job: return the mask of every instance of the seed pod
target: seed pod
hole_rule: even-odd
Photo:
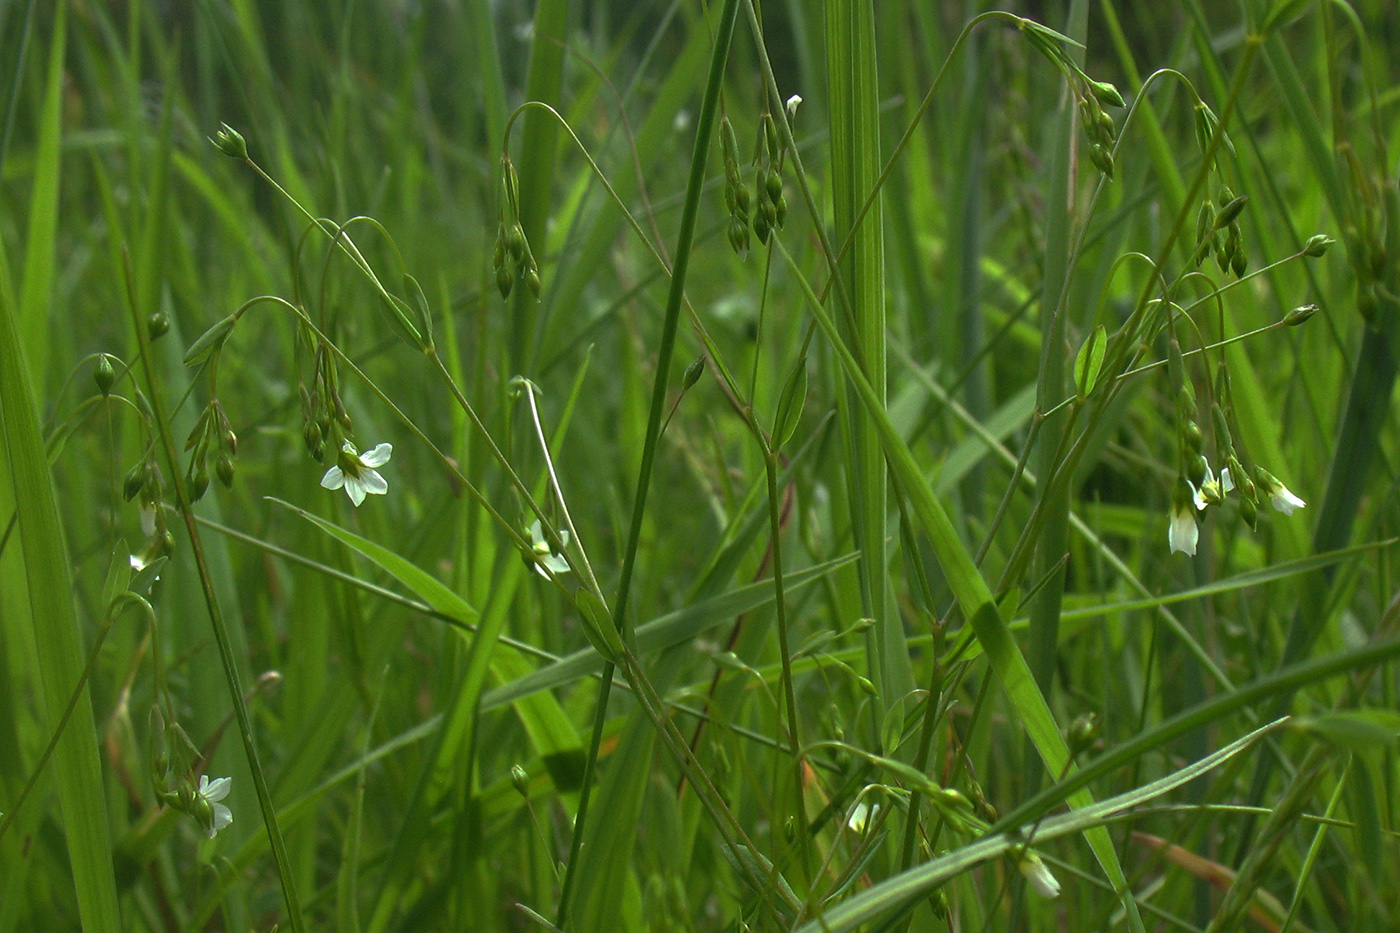
[[[510,776],[512,785],[516,791],[523,797],[529,799],[529,779],[528,774],[522,766],[518,764],[514,764],[510,770]]]
[[[498,230],[498,234],[494,244],[493,257],[493,269],[498,271],[503,268],[505,261],[505,239],[503,230]]]
[[[1252,497],[1246,497],[1242,496],[1240,502],[1240,512],[1242,517],[1251,529],[1255,529],[1257,524],[1257,505]]]
[[[1111,180],[1114,174],[1114,163],[1112,153],[1101,144],[1095,143],[1090,146],[1090,160],[1095,167]]]
[[[696,384],[705,370],[706,364],[706,358],[702,355],[689,364],[684,372],[681,387],[682,392],[687,391]]]
[[[1111,142],[1115,138],[1116,128],[1115,123],[1112,117],[1104,111],[1100,110],[1097,115],[1097,124],[1105,139]]]
[[[786,198],[780,195],[775,206],[775,216],[776,226],[781,229],[784,226],[787,209]]]
[[[1204,455],[1198,453],[1188,458],[1187,477],[1195,487],[1200,488],[1208,472],[1208,463]]]
[[[1237,248],[1232,256],[1231,267],[1236,278],[1243,278],[1247,270],[1247,258],[1245,253],[1242,248]]]
[[[227,430],[224,435],[223,440],[223,448],[232,456],[236,457],[237,453],[238,443],[237,435],[231,430]]]
[[[106,354],[100,354],[92,377],[103,397],[108,397],[115,380],[115,373],[111,363]]]
[[[748,216],[751,203],[751,198],[748,190],[746,186],[740,184],[734,189],[736,202],[736,207],[733,212],[742,220],[746,220]]]
[[[524,277],[527,287],[537,302],[541,294],[541,280],[536,267],[532,265],[526,272]]]
[[[149,339],[153,341],[161,337],[168,331],[170,323],[168,316],[164,312],[156,311],[150,315],[147,322],[148,334]]]
[[[1216,227],[1222,228],[1233,223],[1239,216],[1248,201],[1248,196],[1234,197],[1222,206],[1215,220]]]
[[[496,272],[496,283],[499,291],[503,299],[508,299],[510,293],[513,285],[514,276],[509,269],[503,267]]]
[[[508,227],[506,233],[506,246],[511,256],[516,263],[522,264],[526,261],[527,249],[527,244],[522,225],[517,222]]]

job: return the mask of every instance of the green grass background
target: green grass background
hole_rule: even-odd
[[[886,0],[651,2],[3,2],[0,10],[0,930],[771,930],[1393,929],[1400,924],[1397,757],[1396,423],[1391,401],[1400,349],[1400,92],[1395,4],[1099,0],[990,6]],[[1234,496],[1202,513],[1195,557],[1169,552],[1166,536],[1179,463],[1182,378],[1192,386],[1212,468],[1226,453],[1210,407],[1218,399],[1236,447],[1308,503],[1288,517],[1263,504],[1251,530]],[[356,446],[393,443],[386,494],[354,508],[307,453],[300,391],[331,357]],[[212,839],[152,790],[156,704],[198,747],[171,750],[178,776],[232,776],[232,824]],[[783,227],[732,250],[722,120],[732,127],[754,217],[756,161],[782,178]],[[233,479],[191,504],[184,440],[216,398],[238,439]],[[1238,219],[1246,278],[1193,262],[1198,206],[1224,184],[1249,199]],[[1096,169],[1072,87],[1035,39],[1118,92],[1112,180]],[[149,546],[124,481],[147,459],[158,467],[173,548],[154,585],[127,564]],[[497,234],[518,217],[542,282],[538,300],[520,277],[503,300],[492,260]],[[1029,838],[1063,889],[1048,901],[1017,872]],[[186,349],[237,311],[212,360],[185,365]],[[1076,357],[1103,325],[1103,370],[1089,387]],[[222,122],[242,133],[254,168],[210,144]],[[536,543],[569,557],[569,573],[535,573]],[[1198,139],[1201,100],[1230,138]],[[110,397],[93,381],[100,353],[113,355]],[[503,154],[519,178],[515,201],[503,196]],[[1337,239],[1322,257],[1301,254],[1319,232]],[[1084,742],[1070,727],[1091,713],[1100,725]],[[1317,313],[1296,328],[1279,322],[1308,303]]]

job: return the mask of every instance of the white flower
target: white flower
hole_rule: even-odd
[[[197,817],[210,838],[214,837],[218,831],[232,823],[233,817],[228,807],[220,803],[229,793],[232,777],[225,777],[210,781],[207,775],[201,775],[199,787],[197,791],[196,808]]]
[[[1038,854],[1028,849],[1023,851],[1018,862],[1018,868],[1025,878],[1037,892],[1043,897],[1052,899],[1058,897],[1060,890],[1060,885],[1058,881],[1046,866]]]
[[[802,103],[803,98],[799,95],[794,94],[786,100],[786,109],[790,120],[794,118],[799,105]]]
[[[1193,488],[1193,502],[1198,511],[1205,510],[1210,504],[1218,504],[1223,501],[1223,488],[1222,481],[1217,481],[1207,463],[1204,476],[1199,488]],[[1222,469],[1222,475],[1228,472],[1228,467]]]
[[[149,538],[154,536],[156,528],[156,506],[154,502],[143,502],[139,508],[140,526],[144,535]]]
[[[382,443],[361,456],[347,441],[338,456],[337,464],[327,471],[321,482],[322,487],[333,490],[344,487],[354,505],[358,507],[364,500],[367,493],[382,495],[387,492],[387,483],[375,468],[389,461],[393,447],[387,443]]]
[[[1257,468],[1256,474],[1265,493],[1270,497],[1271,503],[1276,510],[1286,515],[1291,515],[1296,509],[1304,507],[1306,503],[1294,494],[1275,477],[1262,468]]]
[[[1169,528],[1169,544],[1172,552],[1180,552],[1194,556],[1197,548],[1198,532],[1194,512],[1204,507],[1199,505],[1198,492],[1185,477],[1180,477],[1173,498]]]
[[[878,813],[880,804],[867,804],[863,798],[852,808],[846,822],[848,827],[857,834],[863,834]]]
[[[529,528],[535,569],[544,579],[551,579],[553,575],[569,572],[571,568],[563,555],[553,553],[551,546],[543,534],[540,522],[536,519]],[[561,530],[559,534],[561,544],[567,548],[570,539],[568,530]]]
[[[1220,486],[1223,493],[1228,493],[1234,490],[1235,486],[1229,467],[1227,466],[1222,468],[1220,476]]]

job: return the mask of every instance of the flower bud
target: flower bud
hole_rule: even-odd
[[[109,395],[115,380],[115,373],[111,363],[106,354],[100,354],[94,372],[94,381],[104,398]]]
[[[237,436],[231,429],[225,432],[223,439],[223,446],[230,456],[237,456],[238,441]]]
[[[503,299],[508,299],[510,293],[513,285],[514,277],[511,271],[504,267],[496,270],[496,283],[499,291]]]
[[[1095,98],[1104,106],[1125,107],[1124,99],[1112,83],[1089,80],[1089,85]]]
[[[1095,143],[1090,146],[1090,162],[1111,181],[1114,174],[1114,161],[1111,153],[1103,144]]]
[[[1096,713],[1090,712],[1077,717],[1068,730],[1068,741],[1071,757],[1075,757],[1092,746],[1097,739],[1101,730],[1102,720]]]
[[[533,265],[526,272],[524,276],[527,287],[537,302],[541,294],[541,280],[537,270]]]
[[[1252,529],[1256,528],[1257,518],[1257,506],[1253,498],[1242,495],[1240,501],[1240,512],[1243,519]]]
[[[1333,238],[1324,234],[1316,234],[1308,239],[1305,244],[1303,251],[1304,255],[1310,258],[1318,258],[1324,255],[1335,241]]]
[[[313,420],[306,423],[304,427],[303,434],[304,443],[308,452],[314,454],[317,449],[322,445],[322,432],[317,422]]]
[[[783,191],[783,184],[781,175],[777,170],[772,170],[767,175],[765,183],[768,199],[775,204],[782,195]]]
[[[510,777],[512,785],[516,791],[523,797],[529,799],[529,778],[528,774],[522,766],[518,764],[514,764],[510,770]]]
[[[147,323],[148,333],[149,339],[154,341],[162,336],[168,331],[170,323],[168,316],[164,312],[156,311],[149,316]]]
[[[795,114],[803,99],[801,96],[794,94],[787,99],[786,104],[786,110],[788,114],[789,120],[795,118]]]
[[[192,478],[192,482],[191,495],[192,501],[198,501],[202,499],[206,493],[210,482],[210,477],[206,468],[201,464],[195,471]]]
[[[221,453],[216,460],[215,471],[221,483],[227,488],[231,488],[233,483],[234,471],[232,460],[227,454]]]
[[[1200,454],[1203,449],[1203,437],[1201,429],[1194,420],[1188,420],[1182,429],[1181,434],[1183,444],[1187,450],[1194,454]]]
[[[1205,479],[1209,471],[1208,462],[1204,455],[1198,453],[1188,458],[1187,465],[1187,477],[1195,487],[1199,488]]]
[[[1247,257],[1242,248],[1237,248],[1234,252],[1231,261],[1231,268],[1236,278],[1243,278],[1247,270]]]
[[[1297,326],[1305,322],[1319,310],[1318,305],[1311,303],[1293,309],[1286,313],[1283,319],[1283,323],[1288,326]]]
[[[1215,220],[1215,227],[1223,228],[1231,224],[1237,219],[1248,202],[1248,195],[1233,198],[1222,206]]]
[[[246,142],[242,135],[225,123],[221,123],[216,135],[210,140],[220,152],[231,158],[246,162],[249,157]]]
[[[769,235],[771,229],[767,210],[761,212],[754,218],[753,225],[754,232],[761,244],[767,244]]]
[[[683,392],[688,390],[696,384],[705,370],[706,362],[706,358],[702,355],[689,364],[684,372],[682,382],[681,388]]]
[[[524,263],[526,259],[526,240],[522,226],[518,222],[508,227],[506,233],[506,246],[512,258],[518,263]]]
[[[146,483],[146,477],[145,462],[137,464],[126,476],[123,487],[123,500],[129,502],[140,494]]]

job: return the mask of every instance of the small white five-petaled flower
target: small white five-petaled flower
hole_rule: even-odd
[[[548,580],[554,575],[569,572],[571,568],[565,558],[560,554],[555,554],[543,532],[538,518],[529,527],[535,571]],[[561,544],[567,548],[570,538],[569,533],[566,529],[559,532]]]
[[[357,507],[364,501],[366,494],[384,495],[387,491],[387,482],[376,469],[389,461],[393,447],[387,443],[382,443],[362,455],[358,453],[352,444],[346,442],[338,456],[336,465],[329,468],[321,482],[322,487],[333,490],[343,487],[353,503]]]
[[[232,823],[233,817],[229,808],[220,802],[228,795],[232,777],[225,777],[210,781],[207,775],[201,775],[196,804],[198,819],[210,838],[214,837],[218,831]]]
[[[1060,890],[1060,885],[1058,881],[1046,866],[1038,854],[1028,849],[1021,854],[1018,863],[1018,868],[1025,878],[1037,892],[1043,897],[1052,899],[1058,897]]]

